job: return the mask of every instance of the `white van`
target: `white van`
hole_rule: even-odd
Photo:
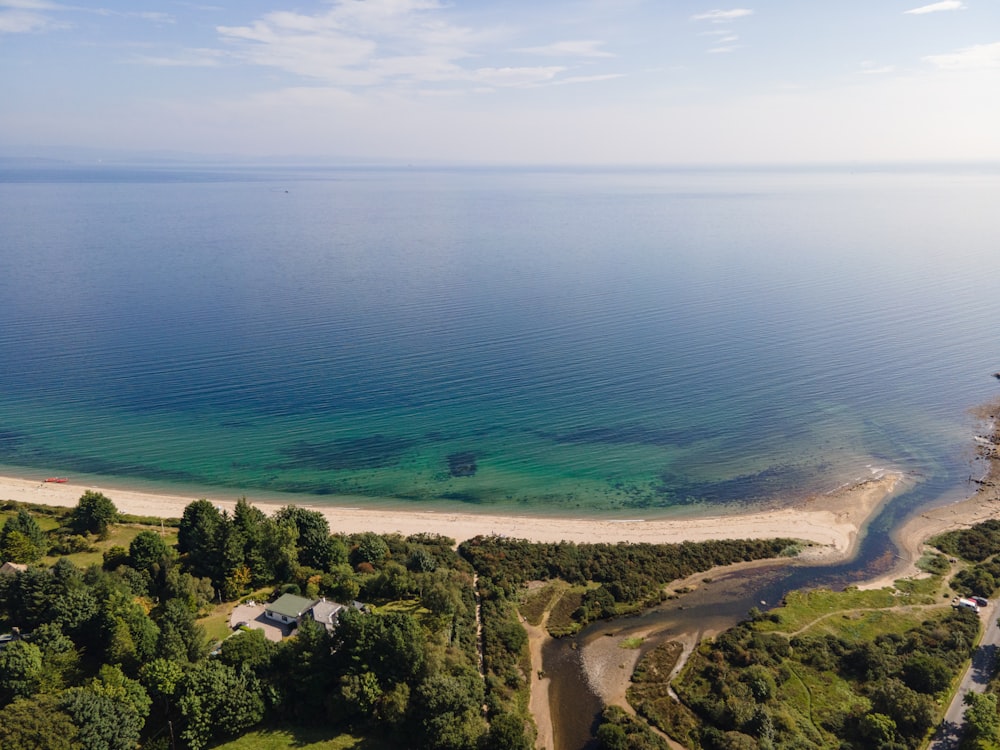
[[[957,600],[953,601],[952,606],[957,609],[969,609],[979,614],[980,609],[979,605],[973,600],[965,598],[958,598]]]

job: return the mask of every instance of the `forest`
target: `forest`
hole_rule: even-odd
[[[357,747],[444,748],[459,750],[515,750],[534,747],[534,725],[527,708],[530,664],[517,608],[519,588],[527,581],[557,579],[585,585],[588,592],[571,616],[579,624],[657,602],[664,584],[680,576],[731,562],[795,553],[792,540],[732,541],[674,545],[606,545],[544,544],[481,536],[456,547],[452,539],[426,534],[412,536],[336,533],[319,512],[288,505],[269,516],[243,499],[228,513],[206,500],[193,501],[175,521],[122,516],[106,495],[87,491],[73,510],[1,504],[0,561],[17,564],[0,577],[0,633],[6,633],[0,654],[0,747],[60,750],[212,748],[260,727],[319,727],[328,735],[354,738]],[[220,615],[242,600],[272,600],[287,593],[345,603],[333,630],[304,617],[292,637],[269,641],[260,630],[243,626],[231,631]]]

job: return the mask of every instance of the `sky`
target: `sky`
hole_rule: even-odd
[[[1000,0],[748,0],[742,5],[713,5],[714,0],[403,0],[253,0],[58,2],[47,0],[0,0],[0,154],[40,154],[58,148],[262,157],[298,157],[504,164],[789,164],[1000,160]]]

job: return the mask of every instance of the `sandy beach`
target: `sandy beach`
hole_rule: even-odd
[[[677,543],[710,539],[788,537],[809,543],[795,564],[824,564],[851,558],[868,522],[894,494],[913,481],[896,472],[879,472],[828,492],[798,499],[791,506],[738,514],[717,513],[666,518],[612,520],[606,519],[507,515],[496,513],[435,512],[403,509],[371,509],[296,501],[297,505],[322,511],[334,532],[438,533],[460,541],[479,535],[496,534],[538,541]],[[928,538],[947,529],[964,527],[1000,513],[1000,489],[996,485],[1000,465],[995,442],[991,441],[981,451],[989,469],[973,497],[917,515],[892,533],[901,553],[898,566],[865,586],[890,585],[894,579],[918,573],[915,565]],[[104,487],[72,482],[52,483],[10,476],[0,476],[0,499],[72,507],[87,489],[104,492],[122,512],[143,516],[180,517],[186,505],[197,498]],[[617,639],[604,639],[584,652],[584,670],[605,704],[627,705],[625,694],[638,652],[619,649]],[[554,731],[549,708],[548,680],[532,680],[531,708],[538,730],[539,747],[551,747]],[[541,648],[549,638],[543,627],[529,628],[533,671],[541,670]],[[269,514],[282,506],[273,502],[256,502],[249,496],[251,502]],[[688,651],[707,632],[686,634]],[[235,500],[208,498],[224,509],[232,509]]]
[[[827,493],[808,497],[792,507],[738,514],[719,513],[671,518],[609,520],[605,519],[410,510],[365,509],[299,501],[295,504],[323,512],[334,532],[352,533],[367,531],[408,535],[425,531],[448,536],[459,542],[478,535],[500,535],[537,541],[665,543],[731,538],[789,537],[811,543],[802,556],[811,563],[849,558],[866,523],[904,479],[898,474],[885,472]],[[110,497],[121,512],[137,515],[179,518],[187,504],[198,498],[116,489],[76,483],[71,479],[65,483],[49,483],[4,475],[0,479],[0,499],[59,506],[73,507],[86,490],[98,490]],[[278,509],[279,505],[247,499],[268,514]],[[222,508],[233,509],[234,500],[209,498]]]

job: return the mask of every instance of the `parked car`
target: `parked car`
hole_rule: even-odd
[[[979,596],[972,596],[968,597],[973,601],[980,607],[986,607],[989,603],[987,599]]]

